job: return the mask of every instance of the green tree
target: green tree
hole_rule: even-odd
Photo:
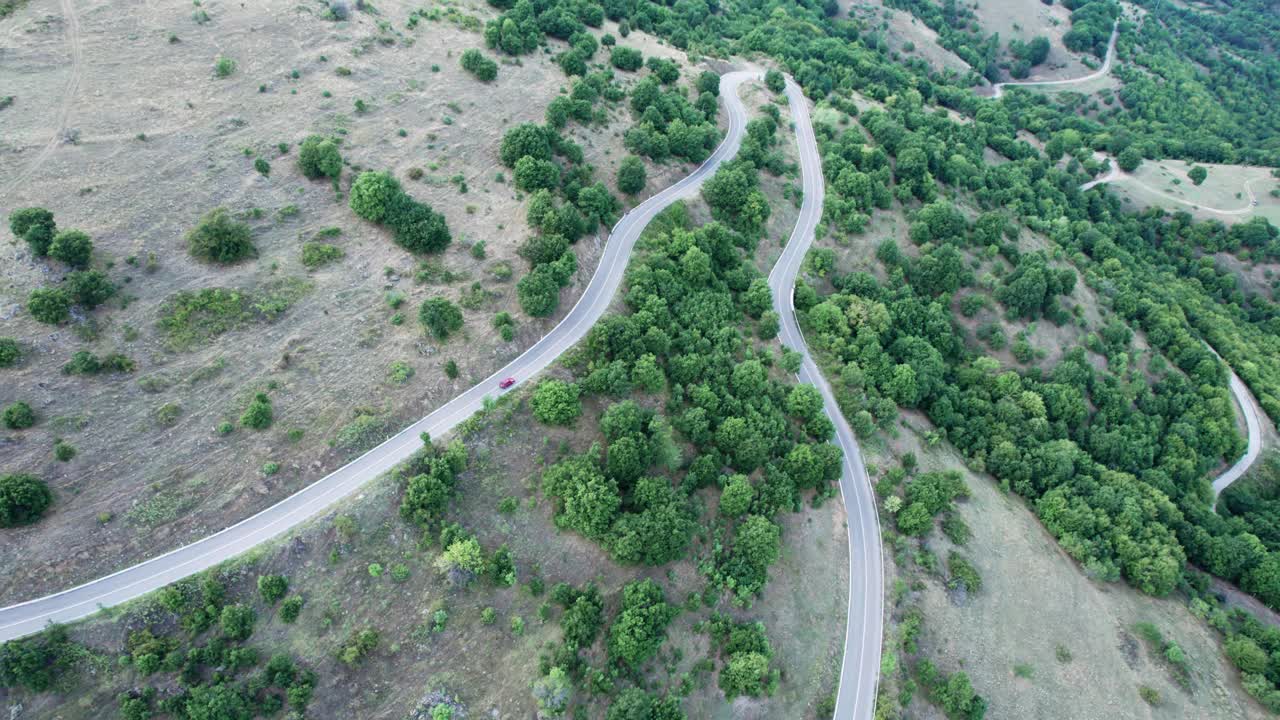
[[[101,304],[114,295],[116,288],[114,284],[110,282],[106,274],[98,270],[88,270],[86,271],[76,271],[68,274],[66,280],[66,286],[73,300],[78,304],[90,310]]]
[[[0,368],[6,368],[15,366],[22,359],[22,351],[17,341],[9,337],[0,337]]]
[[[616,46],[611,50],[610,61],[614,67],[624,71],[635,71],[641,68],[643,64],[643,56],[640,50],[623,46]]]
[[[552,189],[558,186],[560,182],[560,171],[559,166],[551,160],[539,159],[529,156],[524,156],[515,163],[514,176],[516,187],[527,192],[532,192],[542,189]]]
[[[337,144],[334,140],[317,135],[308,136],[302,143],[299,150],[298,161],[299,168],[306,177],[313,180],[326,177],[336,180],[341,174],[343,163]]]
[[[1207,179],[1208,172],[1203,166],[1192,166],[1188,172],[1188,176],[1196,187],[1200,185]]]
[[[721,515],[731,518],[740,516],[748,510],[755,497],[755,491],[748,477],[742,474],[736,474],[729,477],[719,499],[719,510]]]
[[[38,288],[30,293],[27,304],[28,310],[35,319],[40,322],[53,325],[60,324],[68,320],[70,316],[71,297],[67,291],[61,288]]]
[[[620,162],[617,174],[617,186],[619,191],[628,195],[633,195],[643,191],[647,181],[647,173],[643,161],[635,155],[628,155]]]
[[[28,403],[20,401],[8,405],[4,410],[3,415],[3,420],[5,427],[16,430],[29,428],[35,425],[36,421],[36,415]]]
[[[242,415],[240,421],[243,426],[259,430],[269,428],[273,421],[273,410],[270,400],[265,393],[256,393],[254,397]]]
[[[57,231],[53,214],[46,209],[35,207],[16,209],[10,215],[10,228],[14,236],[25,241],[31,249],[33,255],[37,257],[43,257],[47,255],[53,239]]]
[[[387,172],[366,171],[360,174],[352,185],[349,202],[351,208],[356,215],[371,222],[380,223],[389,220],[389,216],[394,212],[405,212],[402,199],[404,194],[398,181]]]
[[[81,230],[68,229],[58,232],[54,237],[48,249],[49,257],[59,260],[74,268],[84,268],[88,266],[91,259],[93,244],[89,236]]]
[[[679,611],[667,604],[662,589],[650,579],[628,583],[623,589],[623,599],[621,609],[609,631],[607,649],[610,659],[624,664],[637,670],[656,653],[665,638],[667,626]]]
[[[539,160],[551,160],[552,150],[548,132],[542,127],[533,123],[522,123],[504,133],[500,148],[500,159],[503,164],[514,169],[520,159],[527,156]]]
[[[233,641],[243,641],[252,635],[254,623],[256,622],[256,614],[252,607],[240,603],[224,606],[219,618],[219,625],[224,635]]]
[[[255,255],[257,251],[252,240],[252,231],[248,225],[234,220],[225,208],[217,208],[205,214],[187,236],[188,248],[191,255],[200,260],[225,264],[231,264]]]
[[[421,304],[419,311],[419,319],[422,325],[437,339],[442,341],[447,339],[451,334],[461,329],[463,325],[463,316],[459,307],[445,298],[436,297],[428,299]]]
[[[434,564],[438,571],[449,578],[450,582],[459,586],[464,586],[483,573],[485,568],[484,552],[475,537],[453,541],[436,560]]]
[[[460,58],[461,67],[469,72],[481,81],[487,82],[495,79],[498,71],[497,63],[486,57],[480,50],[472,48],[463,52]]]
[[[0,527],[13,527],[35,523],[53,502],[53,494],[46,483],[33,475],[21,473],[0,474]],[[0,646],[0,655],[2,655],[4,646]]]
[[[765,74],[765,84],[768,89],[775,93],[779,93],[783,91],[785,87],[785,80],[783,75],[776,70],[769,69]]]
[[[567,709],[572,696],[573,684],[563,669],[558,666],[552,666],[545,677],[539,679],[533,684],[532,693],[537,703],[539,711],[538,716],[542,718],[558,718],[563,716]]]
[[[530,400],[530,405],[536,418],[543,423],[554,425],[572,425],[581,414],[580,390],[577,384],[569,383],[556,379],[545,379],[537,385]]]
[[[1142,154],[1137,147],[1130,145],[1117,156],[1117,163],[1121,170],[1128,172],[1132,172],[1138,168],[1142,162],[1143,158]]]
[[[286,577],[276,574],[260,575],[257,581],[258,590],[264,602],[269,605],[273,605],[285,596],[288,590],[288,581]]]

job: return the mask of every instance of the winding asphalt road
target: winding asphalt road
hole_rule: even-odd
[[[1230,375],[1229,387],[1239,406],[1246,422],[1247,432],[1247,448],[1245,453],[1239,460],[1213,481],[1212,486],[1215,503],[1220,493],[1246,473],[1259,456],[1261,449],[1261,423],[1258,405],[1245,384],[1228,365]]]
[[[722,163],[737,154],[745,130],[746,112],[737,90],[744,81],[761,76],[755,72],[733,72],[721,77],[721,90],[730,123],[726,137],[709,158],[691,174],[632,209],[614,226],[598,267],[582,296],[562,321],[532,347],[486,379],[360,457],[295,494],[245,520],[191,544],[69,590],[0,609],[0,642],[34,633],[50,623],[62,623],[82,618],[102,608],[126,602],[238,555],[319,514],[378,475],[387,472],[422,446],[420,434],[443,435],[482,409],[485,400],[498,395],[498,381],[513,376],[518,384],[530,379],[579,341],[606,311],[623,278],[633,246],[650,221],[673,202],[693,196]]]
[[[794,122],[803,186],[802,206],[793,233],[767,279],[781,323],[779,336],[782,344],[804,356],[797,380],[814,386],[821,393],[826,414],[836,429],[836,437],[844,458],[839,488],[848,515],[846,523],[849,547],[849,586],[845,646],[834,716],[835,720],[868,720],[873,717],[880,671],[881,642],[883,631],[883,567],[877,505],[859,446],[827,383],[810,354],[798,325],[793,304],[795,281],[811,243],[823,208],[824,180],[806,98],[796,84],[787,77],[786,92]]]

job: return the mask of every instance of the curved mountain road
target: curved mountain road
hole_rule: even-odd
[[[746,111],[737,91],[744,81],[761,76],[756,72],[732,72],[721,77],[721,90],[729,120],[728,134],[710,157],[689,175],[629,211],[614,227],[596,272],[576,304],[558,325],[529,349],[484,380],[358,458],[280,502],[220,532],[115,573],[62,592],[0,609],[0,642],[34,633],[48,624],[66,622],[86,617],[101,608],[123,603],[232,558],[322,512],[375,477],[386,472],[421,448],[420,434],[443,435],[483,408],[485,400],[499,394],[497,384],[501,378],[515,377],[519,384],[540,372],[581,339],[608,308],[624,276],[630,254],[642,231],[657,214],[677,200],[692,197],[722,163],[736,155],[745,131]]]
[[[1247,446],[1245,454],[1234,464],[1213,481],[1212,486],[1215,504],[1220,493],[1245,474],[1261,454],[1261,415],[1257,403],[1245,384],[1228,365],[1230,376],[1229,387],[1244,416],[1247,429]]]
[[[849,588],[845,646],[834,715],[835,720],[869,719],[873,717],[879,677],[883,620],[883,568],[878,510],[872,487],[855,437],[836,402],[832,392],[809,352],[796,319],[793,301],[796,278],[812,241],[823,210],[824,184],[820,158],[806,100],[800,88],[788,76],[786,91],[794,122],[803,186],[803,201],[793,232],[768,278],[775,310],[781,319],[779,337],[783,345],[803,355],[798,381],[815,386],[822,396],[826,414],[836,429],[836,439],[842,450],[843,464],[839,487],[848,516],[846,522],[849,550]]]

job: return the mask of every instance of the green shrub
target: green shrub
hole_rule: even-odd
[[[257,586],[263,601],[269,605],[273,605],[278,601],[284,597],[288,589],[288,580],[284,576],[276,574],[270,575],[259,575],[257,582]]]
[[[28,299],[27,307],[33,318],[40,322],[48,324],[60,324],[68,320],[70,316],[71,297],[67,291],[61,288],[39,288],[31,292]]]
[[[191,255],[200,260],[225,264],[230,264],[256,255],[256,249],[252,241],[252,232],[248,225],[235,221],[225,208],[216,208],[203,216],[196,226],[187,235],[188,248]]]
[[[285,599],[281,605],[279,613],[281,621],[287,623],[293,623],[299,615],[303,607],[304,603],[303,599],[299,596],[295,595]]]
[[[90,310],[96,307],[112,297],[116,291],[116,287],[108,278],[106,274],[98,270],[83,270],[69,273],[66,279],[66,286],[74,302]]]
[[[53,214],[44,208],[31,207],[15,210],[10,215],[10,228],[14,236],[25,241],[35,257],[46,257],[54,236],[57,232]]]
[[[76,456],[77,452],[76,448],[72,445],[64,440],[58,439],[54,445],[53,451],[55,459],[61,462],[68,462]]]
[[[346,253],[339,247],[331,244],[316,242],[305,242],[302,247],[301,261],[304,266],[312,270],[342,259]]]
[[[647,181],[647,173],[643,162],[638,156],[629,155],[621,161],[617,174],[617,186],[619,191],[628,195],[633,195],[642,191]]]
[[[340,176],[343,164],[342,158],[336,142],[318,135],[313,135],[306,138],[301,144],[298,157],[298,165],[304,176],[313,180],[327,177],[335,180]]]
[[[419,310],[419,320],[428,331],[436,338],[442,341],[447,339],[450,335],[463,327],[463,318],[461,310],[458,306],[444,298],[435,297],[423,302]]]
[[[231,76],[235,71],[237,67],[236,61],[230,58],[221,55],[215,62],[214,67],[215,76],[219,78],[225,78]]]
[[[495,79],[498,71],[497,63],[486,57],[480,50],[472,48],[463,52],[460,59],[461,67],[469,72],[479,80],[487,82]]]
[[[26,474],[5,474],[0,477],[0,527],[14,527],[33,523],[38,520],[53,502],[53,495],[46,483],[32,475]],[[0,657],[3,657],[4,648],[0,646]]]
[[[254,166],[256,171],[265,176],[269,176],[270,172],[270,163],[264,158],[259,157],[255,159]]]
[[[6,407],[3,413],[3,421],[6,428],[16,430],[29,428],[35,425],[37,419],[35,413],[27,402],[17,401]]]
[[[555,425],[571,425],[581,414],[580,389],[577,384],[569,383],[555,379],[548,379],[540,382],[535,389],[530,401],[530,405],[536,418],[543,423]]]
[[[240,422],[243,426],[260,430],[270,427],[273,421],[273,410],[270,400],[265,393],[257,393],[240,418]]]
[[[133,360],[119,353],[113,353],[101,358],[88,351],[77,351],[68,362],[62,368],[63,374],[72,375],[93,375],[103,372],[132,372],[136,366]]]
[[[377,647],[380,638],[378,632],[370,627],[353,631],[349,637],[338,649],[338,658],[347,665],[355,665],[359,663]]]
[[[48,249],[49,257],[61,261],[74,268],[82,268],[87,267],[91,259],[93,244],[89,236],[81,230],[69,229],[58,232],[54,237]]]
[[[366,171],[360,174],[351,187],[349,205],[356,215],[371,222],[380,223],[386,219],[394,203],[398,201],[403,192],[397,180],[387,172]]]
[[[0,337],[0,368],[14,367],[21,360],[22,356],[21,348],[13,338],[5,337]]]
[[[241,291],[220,288],[206,288],[195,292],[185,291],[177,293],[169,298],[161,305],[158,324],[171,348],[181,350],[192,347],[248,322],[254,317],[249,296]]]
[[[621,70],[628,71],[635,71],[641,68],[643,64],[643,56],[640,50],[622,46],[616,46],[611,49],[610,61],[613,66]]]

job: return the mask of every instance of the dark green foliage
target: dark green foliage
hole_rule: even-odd
[[[769,204],[758,186],[758,175],[753,166],[736,161],[721,165],[714,176],[703,185],[702,196],[711,208],[713,217],[748,235],[754,235],[762,232],[764,225],[770,214]]]
[[[623,589],[623,598],[619,614],[609,629],[607,647],[610,660],[637,670],[657,652],[666,636],[666,627],[678,613],[678,609],[666,603],[663,590],[650,579],[628,583]]]
[[[302,245],[301,261],[303,265],[309,269],[315,269],[342,259],[346,253],[339,247],[331,244],[316,242],[307,242]]]
[[[36,421],[36,416],[30,405],[24,402],[18,401],[6,406],[3,413],[3,421],[6,428],[16,430],[29,428],[35,425]]]
[[[785,80],[782,74],[776,70],[771,69],[766,71],[764,81],[767,88],[774,93],[779,93],[783,91],[785,86]]]
[[[219,626],[225,636],[232,640],[239,641],[246,640],[253,632],[253,626],[256,621],[256,613],[251,607],[241,604],[235,604],[223,607],[219,620]]]
[[[582,409],[579,397],[580,391],[578,385],[554,379],[540,381],[530,399],[530,406],[536,418],[542,422],[554,425],[570,425],[581,415]]]
[[[455,442],[442,452],[437,451],[419,462],[412,469],[413,474],[408,480],[400,508],[401,518],[424,527],[431,527],[442,517],[453,492],[456,475],[466,467],[466,450],[460,443]]]
[[[16,365],[21,361],[23,354],[20,346],[13,338],[5,337],[0,337],[0,368],[8,368]]]
[[[202,261],[230,264],[255,256],[257,252],[252,240],[252,231],[248,225],[235,221],[225,208],[216,208],[203,216],[196,226],[187,234],[188,250],[192,256]]]
[[[463,316],[458,306],[444,298],[435,297],[424,300],[419,309],[419,320],[427,331],[435,338],[442,341],[462,328],[463,322]]]
[[[1188,178],[1192,180],[1193,184],[1197,186],[1201,185],[1207,177],[1208,172],[1204,167],[1198,166],[1194,166],[1188,170]]]
[[[418,254],[440,252],[451,243],[451,235],[443,216],[433,210],[427,205],[417,201],[403,191],[398,181],[389,172],[362,172],[353,184],[350,197],[350,206],[357,215],[369,221],[388,225],[393,230],[395,241],[407,250]]]
[[[102,271],[94,270],[70,272],[66,278],[66,286],[73,301],[86,309],[91,310],[112,297],[116,291],[116,287]]]
[[[93,244],[89,236],[81,230],[68,229],[60,231],[54,236],[48,250],[48,256],[61,261],[73,268],[83,268],[87,267],[91,259]]]
[[[643,56],[640,50],[623,46],[616,46],[611,50],[610,57],[610,63],[615,67],[621,70],[628,71],[635,71],[641,68],[643,64]]]
[[[63,375],[94,375],[104,372],[132,372],[136,366],[133,360],[119,353],[113,353],[100,357],[89,351],[77,351],[72,357],[62,368]]]
[[[289,584],[287,578],[281,575],[259,575],[257,583],[259,593],[264,601],[269,605],[273,605],[278,601],[284,597],[288,590]]]
[[[647,174],[642,159],[630,154],[621,161],[617,174],[617,186],[619,191],[628,195],[633,195],[643,190],[647,180]]]
[[[77,648],[68,638],[66,629],[60,626],[50,626],[35,636],[6,642],[0,645],[0,685],[16,688],[24,688],[32,692],[44,692],[51,689],[59,679],[65,679],[73,670]],[[4,488],[7,475],[0,479],[0,526],[4,526],[3,510],[5,501]]]
[[[498,64],[485,56],[482,52],[473,48],[463,52],[460,58],[461,67],[469,72],[481,81],[487,82],[495,79],[498,71]]]
[[[719,677],[719,685],[729,699],[742,694],[755,697],[771,695],[779,680],[779,671],[770,668],[772,649],[761,623],[739,623],[716,612],[709,623],[709,631],[724,661]]]
[[[23,240],[28,244],[33,255],[37,257],[43,257],[47,255],[54,237],[57,232],[53,214],[47,209],[32,207],[14,210],[10,215],[10,228],[15,238]]]
[[[1121,170],[1128,172],[1132,172],[1138,168],[1142,162],[1143,158],[1142,154],[1137,147],[1131,145],[1123,150],[1117,157],[1117,163]]]
[[[35,523],[53,502],[53,495],[46,483],[35,476],[23,473],[11,473],[0,476],[0,527],[13,527]]]
[[[550,160],[552,154],[551,143],[549,139],[549,133],[542,127],[532,123],[523,123],[505,132],[500,148],[500,158],[503,164],[510,168],[514,168],[520,159],[527,156],[539,160]]]
[[[253,398],[240,418],[240,423],[246,427],[259,430],[269,428],[273,421],[273,412],[270,400],[266,394],[259,392]]]
[[[280,608],[279,612],[279,616],[282,622],[289,624],[295,622],[303,607],[304,603],[303,599],[299,596],[295,595],[285,599]]]
[[[927,660],[922,660],[916,667],[916,672],[931,700],[953,720],[983,720],[987,707],[986,700],[974,692],[968,677],[962,670],[949,676],[938,670]]]
[[[28,298],[27,309],[37,321],[47,324],[60,324],[70,319],[71,296],[64,288],[40,288],[32,291]]]
[[[299,147],[298,162],[299,169],[308,178],[313,180],[326,177],[335,180],[341,175],[343,163],[336,141],[315,134],[306,138]]]
[[[609,708],[604,720],[685,720],[686,716],[681,707],[677,697],[652,695],[641,688],[629,688],[621,692]]]
[[[526,155],[516,162],[513,175],[517,188],[529,192],[544,189],[552,189],[560,185],[560,167],[550,160],[542,160]]]

